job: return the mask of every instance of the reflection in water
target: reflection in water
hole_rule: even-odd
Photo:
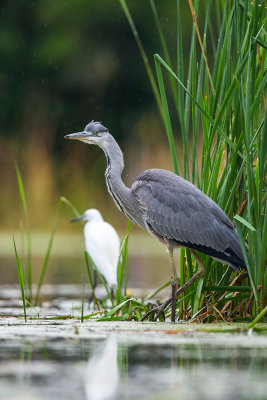
[[[85,384],[86,400],[104,400],[111,399],[116,391],[119,379],[117,357],[118,348],[117,337],[111,334],[106,340],[104,345],[93,350],[93,354],[89,359],[85,379]]]
[[[103,325],[90,323],[78,324],[71,321],[48,323],[29,322],[19,324],[15,318],[0,318],[0,398],[12,400],[28,399],[49,400],[54,399],[61,400],[122,400],[194,400],[262,400],[267,398],[267,337],[259,335],[251,336],[243,334],[167,331],[160,329],[165,325],[122,323],[120,332],[110,332],[118,323],[109,323],[103,331]],[[160,330],[152,331],[156,325]],[[174,328],[180,329],[177,323]]]

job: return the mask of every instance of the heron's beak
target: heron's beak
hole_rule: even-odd
[[[76,222],[82,220],[86,219],[85,218],[85,215],[84,214],[71,220],[70,221],[71,223]]]
[[[64,136],[65,139],[74,139],[78,140],[83,139],[86,137],[91,136],[89,132],[88,132],[82,131],[84,132],[80,132],[69,134]]]

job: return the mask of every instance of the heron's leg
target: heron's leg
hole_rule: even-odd
[[[176,304],[176,295],[178,284],[178,280],[177,273],[175,265],[174,257],[173,252],[173,247],[171,243],[165,238],[164,240],[166,244],[169,254],[170,258],[171,270],[172,268],[171,274],[172,272],[171,278],[172,296],[171,294],[172,303],[171,322],[175,322]]]
[[[205,272],[205,268],[203,264],[193,249],[190,249],[191,252],[196,260],[198,264],[198,270],[196,274],[191,278],[181,287],[177,290],[176,294],[176,298],[189,287],[198,279],[202,276],[203,276]],[[158,311],[157,312],[154,318],[155,322],[159,316],[165,309],[167,307],[171,304],[173,300],[171,296],[171,298],[167,299],[162,305],[151,310],[142,318],[142,321],[146,319],[150,314],[156,311]]]
[[[196,252],[194,251],[196,250],[191,249],[190,250],[198,264],[198,271],[197,273],[201,272],[202,274],[199,276],[203,276],[205,272],[205,268],[202,262],[199,258]],[[192,279],[194,276],[191,278]]]

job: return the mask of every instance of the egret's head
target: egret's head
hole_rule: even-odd
[[[100,122],[92,121],[85,127],[84,131],[66,135],[64,138],[69,139],[74,139],[79,140],[88,144],[95,144],[101,147],[105,147],[105,142],[108,137],[110,134],[107,128],[103,126]]]
[[[94,209],[87,209],[84,214],[78,217],[71,220],[70,222],[75,222],[81,220],[88,221],[86,222],[99,221],[103,221],[103,218],[101,214],[98,210]]]

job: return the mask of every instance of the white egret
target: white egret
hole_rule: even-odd
[[[113,226],[103,220],[101,213],[95,209],[88,209],[84,214],[70,221],[73,222],[81,220],[85,220],[86,222],[84,229],[85,248],[89,253],[98,269],[105,279],[112,293],[117,284],[117,268],[120,252],[120,240],[116,231]]]

